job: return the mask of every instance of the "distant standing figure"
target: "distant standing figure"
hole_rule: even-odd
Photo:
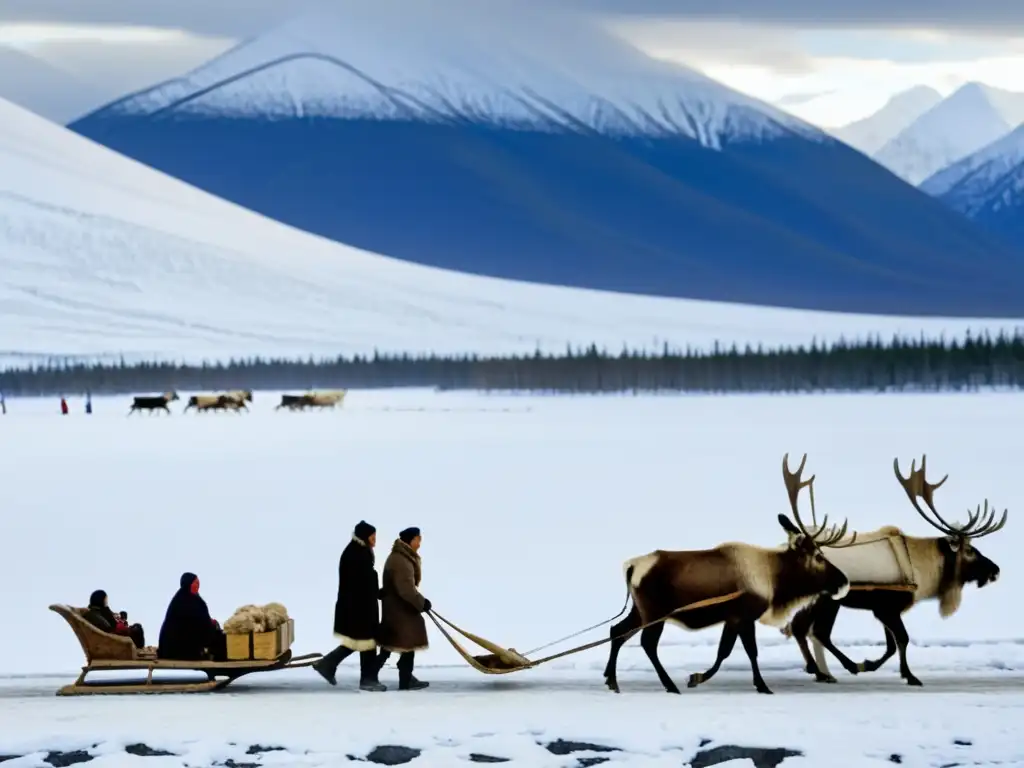
[[[69,411],[68,405],[66,399],[67,398],[62,397],[60,402],[60,406],[62,415],[68,415]]]
[[[181,660],[205,660],[211,657],[216,661],[226,661],[226,637],[217,622],[211,617],[205,600],[199,595],[199,579],[194,573],[186,572],[180,577],[180,587],[170,601],[160,633],[158,644],[158,658]]]
[[[379,692],[388,690],[378,681],[377,650],[376,636],[379,626],[379,583],[373,550],[376,543],[376,528],[365,521],[360,521],[355,527],[352,538],[341,554],[338,569],[338,596],[336,601],[334,619],[334,633],[341,643],[336,648],[311,666],[332,685],[336,685],[335,673],[339,664],[354,652],[358,652],[360,659],[360,690]]]
[[[0,393],[0,415],[6,415],[7,411],[5,397],[3,393]]]
[[[108,595],[104,590],[96,590],[91,594],[88,607],[85,613],[84,618],[99,629],[106,632],[130,637],[138,649],[145,648],[144,630],[140,624],[129,625],[127,621],[127,615],[124,611],[116,614],[109,608]]]
[[[429,646],[425,620],[421,614],[431,610],[431,603],[417,590],[421,580],[421,560],[419,554],[422,538],[419,528],[411,527],[402,531],[394,544],[383,569],[382,614],[379,642],[382,650],[378,658],[378,669],[382,668],[393,651],[400,654],[397,664],[399,671],[399,690],[416,690],[426,688],[430,683],[419,681],[413,674],[415,651],[426,650]]]
[[[87,393],[85,407],[85,413],[88,415],[93,413],[91,398],[91,393]]]

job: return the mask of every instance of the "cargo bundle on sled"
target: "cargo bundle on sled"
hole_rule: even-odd
[[[78,639],[86,658],[86,664],[76,682],[58,689],[57,695],[193,692],[220,690],[238,678],[251,673],[309,666],[323,654],[317,653],[294,656],[290,648],[294,638],[294,620],[290,618],[270,632],[227,633],[229,661],[199,660],[186,661],[158,659],[154,648],[138,649],[131,638],[106,632],[96,627],[84,618],[85,609],[56,604],[48,607],[66,620]],[[137,671],[147,674],[144,680],[114,680],[99,682],[86,682],[87,675],[94,672],[112,672]],[[152,678],[155,671],[200,672],[206,674],[207,680],[189,681],[166,681]]]

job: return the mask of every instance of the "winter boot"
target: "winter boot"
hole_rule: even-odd
[[[399,686],[399,690],[420,690],[429,687],[429,682],[421,681],[414,676],[410,674],[407,678],[405,677],[400,678]]]
[[[378,679],[378,668],[376,652],[372,650],[360,652],[360,681],[359,688],[361,691],[376,692],[383,692],[387,690],[386,686],[380,683]]]
[[[413,674],[414,660],[414,651],[401,654],[397,665],[399,669],[399,690],[420,690],[428,687],[429,683],[418,680]]]
[[[322,676],[330,685],[335,686],[338,684],[337,683],[334,671],[327,668],[327,665],[323,665],[323,659],[321,659],[311,665],[312,669]]]

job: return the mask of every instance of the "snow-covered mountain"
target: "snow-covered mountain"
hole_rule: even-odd
[[[0,100],[0,358],[6,361],[60,355],[217,359],[250,354],[306,355],[373,351],[520,352],[591,344],[651,348],[666,343],[706,348],[715,343],[796,344],[870,334],[962,334],[966,328],[1005,327],[1003,323],[822,313],[637,296],[518,283],[412,264],[344,246],[263,217],[126,158],[9,103]]]
[[[933,195],[986,228],[1001,235],[1016,244],[1024,246],[1024,124],[1009,134],[928,178],[920,186],[921,190]]]
[[[830,131],[833,135],[853,147],[870,156],[879,151],[883,146],[930,109],[943,100],[941,94],[931,87],[919,85],[891,97],[881,109],[871,115],[839,128]]]
[[[94,87],[40,59],[0,43],[0,97],[19,105],[62,125],[82,116],[102,102],[102,97]]]
[[[925,112],[889,141],[873,155],[875,160],[911,183],[916,184],[1004,136],[1024,121],[1024,94],[1002,90],[978,83],[967,83]]]
[[[962,333],[966,328],[1005,327],[998,321],[892,318],[808,312],[628,295],[530,284],[445,271],[376,255],[305,233],[232,204],[115,153],[13,105],[0,101],[0,358],[6,361],[61,355],[218,359],[255,354],[292,356],[380,351],[529,352],[538,347],[553,351],[590,344],[652,348],[665,343],[707,348],[715,343],[796,344],[875,334]]]
[[[1016,281],[1016,260],[1005,248],[934,200],[896,179],[859,153],[806,123],[689,70],[649,58],[597,25],[527,4],[446,0],[414,5],[396,0],[338,0],[332,12],[305,15],[215,59],[184,77],[125,98],[73,124],[79,133],[241,205],[331,239],[410,261],[473,273],[552,284],[661,295],[817,309],[952,314],[996,311],[989,302],[977,304],[963,286],[977,280],[976,264]],[[999,311],[1021,313],[1024,298]],[[922,291],[924,273],[933,285]]]

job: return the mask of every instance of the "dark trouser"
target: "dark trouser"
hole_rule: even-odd
[[[399,654],[397,665],[399,672],[399,680],[400,684],[410,682],[413,677],[413,672],[415,660],[415,652],[412,651]],[[377,657],[377,670],[381,669],[391,656],[391,652],[386,650],[382,650]]]
[[[208,650],[214,661],[227,661],[227,648],[226,635],[223,631],[218,629],[212,635],[211,640],[211,644]]]
[[[360,662],[360,682],[377,681],[377,658],[375,650],[359,652]],[[355,652],[346,646],[340,645],[320,659],[319,666],[333,675],[342,661]]]
[[[130,626],[127,633],[128,635],[133,641],[137,648],[141,649],[145,647],[145,640],[143,627],[137,623]]]

